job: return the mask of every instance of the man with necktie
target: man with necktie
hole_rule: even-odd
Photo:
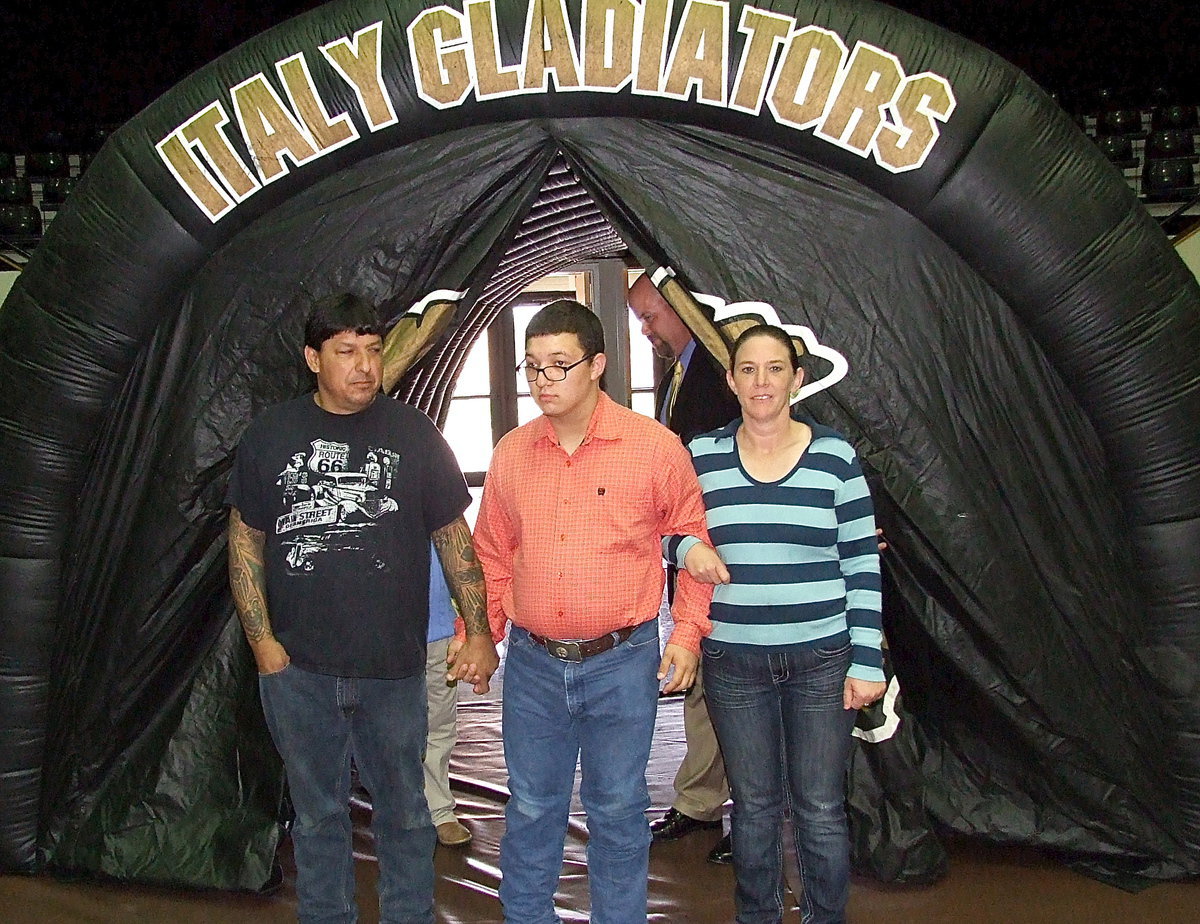
[[[641,275],[629,289],[628,303],[656,354],[675,362],[656,390],[656,418],[679,436],[685,444],[695,436],[716,429],[741,415],[737,399],[726,384],[724,366],[702,346],[654,285],[648,274]],[[673,840],[697,830],[721,828],[723,806],[730,795],[723,762],[703,698],[702,668],[684,702],[684,723],[687,751],[674,780],[676,798],[671,808],[650,826],[654,841]],[[707,856],[711,862],[731,863],[732,853],[729,836],[724,836]]]

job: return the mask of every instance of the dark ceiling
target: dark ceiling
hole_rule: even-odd
[[[322,4],[315,0],[159,0],[152,15],[120,15],[100,0],[47,0],[35,3],[0,3],[0,33],[6,45],[0,77],[0,142],[21,149],[34,145],[47,133],[121,124],[196,69],[267,28]],[[1130,85],[1144,92],[1161,83],[1194,93],[1200,85],[1200,4],[1193,0],[991,0],[985,4],[952,0],[895,0],[893,4],[974,40],[1011,61],[1066,102],[1100,86]]]

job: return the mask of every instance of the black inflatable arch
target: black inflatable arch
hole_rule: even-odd
[[[254,411],[305,386],[296,358],[305,308],[320,294],[353,288],[395,321],[435,291],[462,293],[452,326],[396,388],[436,416],[465,347],[546,254],[516,260],[508,246],[548,181],[568,167],[641,262],[672,265],[689,288],[731,301],[765,300],[845,353],[854,373],[812,408],[856,440],[893,543],[890,632],[923,749],[924,797],[938,822],[967,833],[1052,847],[1106,875],[1187,876],[1200,866],[1200,556],[1200,290],[1123,181],[1044,94],[1011,66],[960,38],[874,2],[550,1],[449,5],[349,0],[330,4],[261,35],[186,80],[112,136],[48,234],[0,312],[0,588],[0,857],[7,868],[51,867],[250,889],[265,883],[278,827],[279,775],[254,712],[252,678],[224,584],[222,490],[233,446]],[[601,248],[564,231],[563,252]]]

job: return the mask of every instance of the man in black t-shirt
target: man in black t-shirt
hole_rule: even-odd
[[[306,324],[304,356],[317,381],[316,393],[270,408],[253,421],[240,442],[229,487],[229,571],[235,604],[258,667],[261,698],[268,726],[283,760],[297,817],[292,831],[301,919],[353,920],[355,885],[348,804],[352,757],[373,800],[372,829],[378,846],[380,919],[433,922],[433,832],[424,798],[421,759],[426,740],[425,663],[431,539],[466,627],[466,642],[452,647],[446,676],[485,693],[498,660],[487,622],[483,578],[464,517],[470,496],[451,451],[431,421],[416,410],[379,394],[382,381],[382,340],[375,310],[358,298],[344,294],[318,303]]]

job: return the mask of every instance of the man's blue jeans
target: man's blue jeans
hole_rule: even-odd
[[[627,641],[606,652],[576,663],[557,660],[530,639],[525,629],[513,628],[506,658],[503,700],[503,737],[511,797],[506,808],[506,829],[500,845],[500,897],[508,924],[550,924],[557,921],[553,898],[559,882],[577,759],[581,770],[580,796],[588,821],[587,859],[593,924],[646,924],[649,835],[646,813],[650,803],[645,776],[657,708],[659,647],[655,620],[640,626]]]
[[[849,640],[827,647],[798,646],[784,650],[756,650],[752,645],[728,645],[706,639],[703,644],[706,700],[723,755],[733,797],[731,821],[736,882],[735,903],[738,924],[777,924],[783,917],[782,824],[789,807],[803,886],[801,911],[804,924],[844,922],[849,890],[849,837],[844,805],[845,777],[855,711],[843,709],[843,687],[850,660]]]
[[[319,675],[290,665],[278,673],[259,676],[260,693],[269,730],[282,757],[296,814],[292,836],[297,872],[298,911],[301,922],[354,922],[357,918],[349,803],[352,755],[373,806],[371,826],[379,862],[380,921],[389,924],[433,924],[434,834],[424,796],[422,758],[426,736],[425,678],[420,674],[399,681]]]

